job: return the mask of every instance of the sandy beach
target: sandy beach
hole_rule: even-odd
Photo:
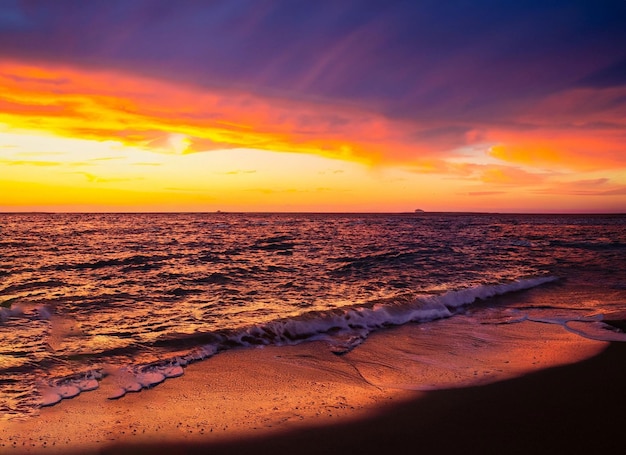
[[[458,351],[450,334],[463,326],[451,320],[418,325],[409,325],[375,333],[362,345],[342,357],[332,354],[325,343],[314,342],[291,346],[231,350],[186,368],[184,377],[169,380],[154,388],[116,400],[106,400],[109,384],[105,377],[99,389],[41,410],[39,416],[25,421],[4,422],[0,440],[0,453],[246,453],[397,453],[408,450],[448,453],[467,451],[486,453],[563,453],[586,448],[587,453],[623,453],[620,432],[623,426],[624,392],[626,345],[586,340],[552,325],[533,323],[481,327],[481,339],[488,339],[489,331],[498,330],[498,344],[477,344],[469,351]],[[434,339],[452,339],[450,346],[433,345]],[[442,390],[408,390],[412,387],[425,389],[438,387]]]

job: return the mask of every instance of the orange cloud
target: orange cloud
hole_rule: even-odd
[[[622,196],[626,195],[626,185],[614,182],[607,178],[599,178],[597,179],[589,179],[570,181],[558,182],[548,187],[535,190],[534,192],[538,194],[571,195],[572,196]]]
[[[539,168],[544,168],[583,171],[593,171],[620,168],[626,167],[626,133],[620,131],[608,130],[585,132],[566,130],[544,130],[528,132],[495,132],[490,135],[498,145],[491,147],[489,152],[492,157],[509,162]]]
[[[528,185],[542,183],[545,179],[545,177],[541,175],[528,172],[521,169],[510,167],[494,167],[496,166],[487,168],[483,171],[480,180],[485,183],[500,185]]]
[[[467,195],[472,196],[495,196],[505,194],[507,193],[503,191],[471,191],[467,193]]]
[[[574,89],[555,94],[537,103],[515,118],[515,123],[521,127],[514,130],[493,129],[486,134],[486,141],[498,144],[490,149],[491,156],[509,162],[536,167],[556,168],[579,171],[594,171],[626,167],[626,86],[619,87]]]
[[[546,179],[546,171],[583,172],[626,168],[626,106],[622,101],[626,95],[625,87],[576,89],[550,96],[511,119],[504,118],[496,125],[438,119],[416,122],[394,119],[349,105],[317,100],[291,100],[253,94],[241,90],[181,85],[133,75],[60,66],[27,64],[14,61],[0,61],[0,123],[15,129],[43,131],[61,136],[102,141],[110,140],[145,149],[178,154],[225,149],[246,148],[302,153],[367,163],[401,164],[407,169],[420,174],[442,174],[454,179],[471,180],[492,186],[537,185]],[[486,165],[484,160],[462,163],[450,159],[455,150],[466,145],[483,146],[489,156],[512,165]]]
[[[410,125],[390,121],[382,116],[348,107],[309,102],[280,100],[232,90],[178,86],[165,82],[109,72],[97,72],[57,66],[42,67],[4,61],[0,63],[0,122],[15,128],[45,131],[64,136],[87,139],[120,141],[124,144],[168,152],[184,153],[233,148],[250,148],[305,153],[366,162],[375,162],[387,157],[414,157],[434,153],[427,147],[421,146],[409,136],[414,133]]]
[[[414,166],[411,170],[416,173],[423,174],[431,173],[436,174],[444,174],[452,178],[459,180],[475,181],[494,186],[524,186],[540,184],[549,179],[550,175],[546,173],[536,173],[527,171],[518,167],[512,166],[487,164],[465,163],[457,163],[443,160],[433,161],[435,160],[422,163],[418,166]]]

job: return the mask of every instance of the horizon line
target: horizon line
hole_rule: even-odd
[[[257,215],[279,214],[290,215],[413,215],[417,216],[432,215],[527,215],[564,216],[568,215],[581,216],[615,216],[626,215],[626,211],[620,212],[546,212],[519,211],[513,212],[491,211],[428,211],[424,210],[402,211],[290,211],[224,211],[220,210],[208,211],[66,211],[29,210],[25,211],[0,211],[0,215],[39,214],[57,214],[62,215],[67,214],[86,215],[105,214],[117,215],[132,214],[136,215],[143,214],[164,215],[187,214],[238,215],[244,215],[248,214]]]

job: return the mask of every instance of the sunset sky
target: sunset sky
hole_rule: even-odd
[[[163,0],[55,1],[0,0],[0,211],[409,211],[626,212],[626,0],[554,0],[518,1],[271,0],[177,1]]]

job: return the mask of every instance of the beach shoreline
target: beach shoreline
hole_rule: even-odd
[[[460,450],[469,440],[483,451],[496,450],[508,434],[520,449],[530,447],[520,439],[524,431],[529,442],[536,440],[537,422],[553,426],[564,420],[580,434],[584,425],[576,425],[577,417],[587,424],[603,412],[608,416],[614,406],[623,407],[625,394],[615,384],[623,384],[624,372],[618,367],[626,354],[626,344],[614,344],[605,350],[608,343],[583,339],[554,325],[534,323],[480,326],[486,340],[491,331],[498,331],[498,340],[510,340],[508,345],[475,344],[472,350],[454,351],[454,345],[433,347],[432,340],[456,340],[451,334],[464,325],[454,318],[426,324],[412,324],[374,333],[363,344],[344,356],[334,355],[323,341],[290,346],[273,346],[230,350],[187,367],[184,376],[115,401],[106,399],[109,385],[105,379],[97,390],[40,410],[40,415],[22,422],[12,421],[5,425],[0,440],[1,453],[154,453],[242,453],[248,449],[258,453],[376,453],[386,447],[399,449],[411,443],[449,454]],[[547,446],[553,454],[557,441],[571,447],[559,431]],[[424,389],[441,389],[429,391],[410,389],[418,374]],[[582,402],[573,392],[578,387],[585,391]],[[413,370],[405,365],[411,357],[416,365]],[[611,390],[615,400],[607,399]]]

